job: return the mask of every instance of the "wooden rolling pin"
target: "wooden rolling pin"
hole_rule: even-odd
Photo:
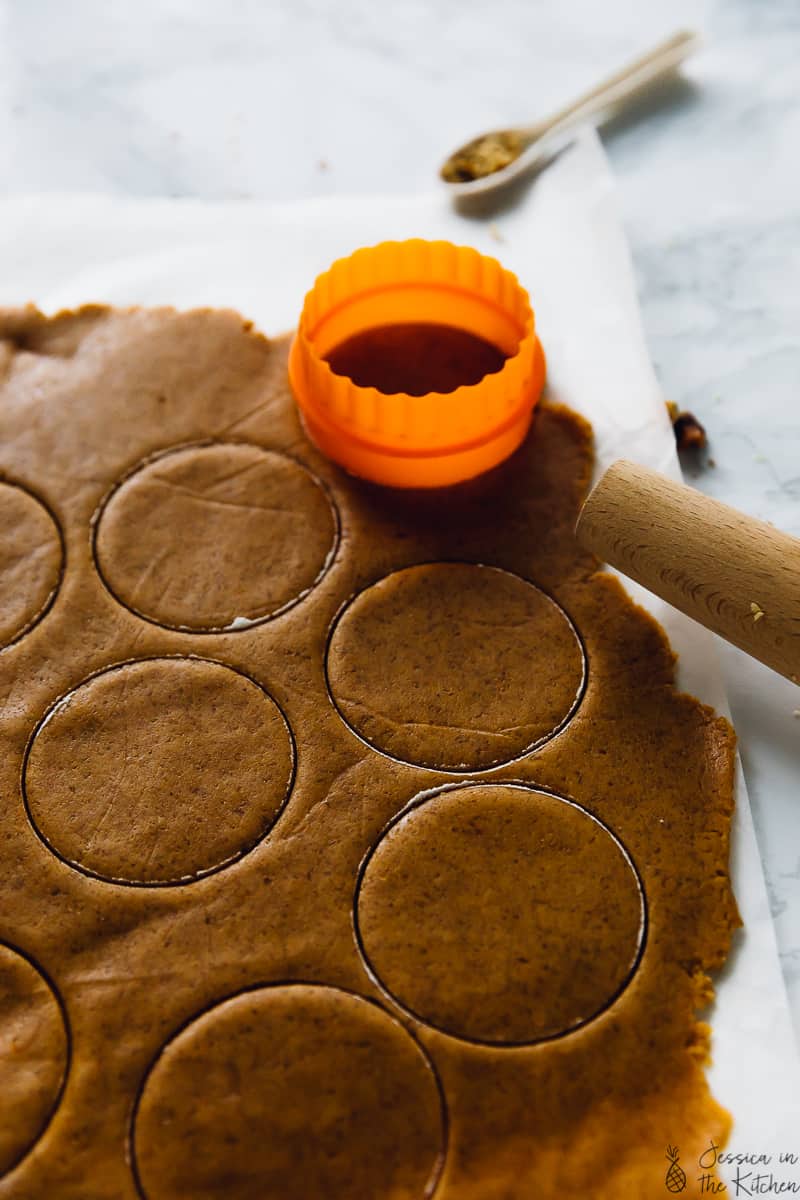
[[[577,522],[576,535],[580,545],[716,633],[796,683],[800,682],[800,541],[699,492],[631,462],[620,460],[609,468],[589,496]]]

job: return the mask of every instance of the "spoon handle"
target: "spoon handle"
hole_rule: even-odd
[[[607,470],[586,501],[575,529],[578,543],[694,619],[794,682],[800,682],[800,541],[699,492],[643,467],[620,459]]]
[[[616,106],[648,88],[652,84],[675,69],[699,45],[700,37],[696,32],[679,31],[662,42],[543,120],[523,131],[526,137],[532,141],[554,132],[564,130],[592,116]]]

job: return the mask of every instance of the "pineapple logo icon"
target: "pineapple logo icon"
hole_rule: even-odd
[[[679,1164],[679,1153],[676,1147],[668,1146],[666,1152],[666,1156],[671,1161],[665,1177],[665,1187],[670,1193],[677,1194],[682,1193],[685,1189],[687,1185],[687,1179],[685,1173]]]

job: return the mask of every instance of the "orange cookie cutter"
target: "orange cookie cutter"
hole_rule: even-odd
[[[289,357],[289,379],[309,436],[327,456],[351,473],[378,483],[400,487],[438,487],[471,478],[500,463],[516,449],[526,435],[545,380],[545,357],[538,338],[530,298],[513,273],[477,250],[443,241],[411,240],[367,247],[337,261],[317,279],[307,294]],[[325,356],[350,337],[374,327],[406,322],[429,322],[454,326],[486,339],[508,356],[501,370],[451,392],[414,396],[403,393],[387,394],[334,373]]]

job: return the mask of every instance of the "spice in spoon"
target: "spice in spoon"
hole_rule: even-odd
[[[443,165],[440,172],[442,179],[449,183],[466,182],[487,176],[505,168],[518,158],[526,147],[527,143],[518,131],[512,129],[492,132],[479,136],[457,150]]]

